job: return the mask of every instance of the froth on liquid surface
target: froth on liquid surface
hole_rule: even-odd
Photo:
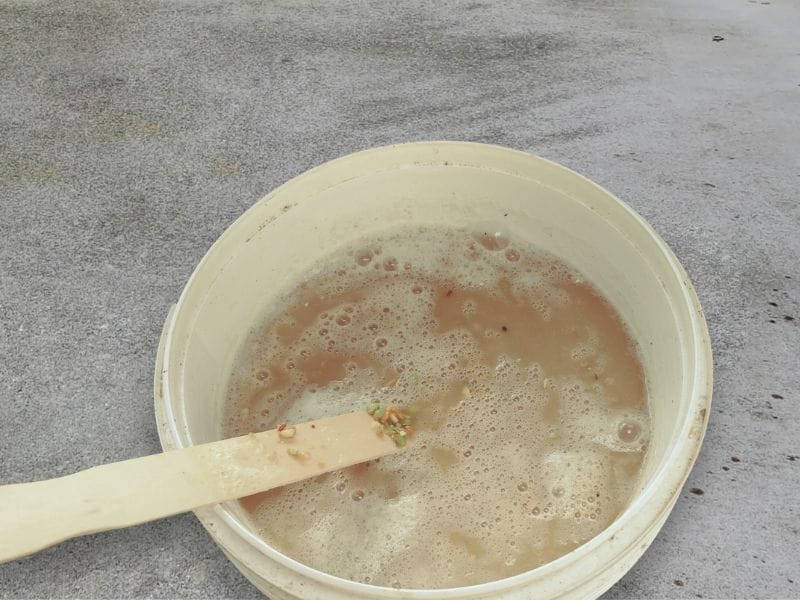
[[[610,524],[627,503],[638,476],[650,432],[643,371],[632,342],[614,309],[576,272],[550,256],[492,233],[441,229],[413,229],[362,242],[327,259],[256,331],[243,349],[229,388],[225,433],[230,436],[268,429],[284,421],[297,422],[361,409],[370,401],[418,406],[417,433],[404,453],[242,500],[260,534],[278,550],[314,568],[355,581],[406,588],[458,587],[494,580],[527,571],[573,550]]]

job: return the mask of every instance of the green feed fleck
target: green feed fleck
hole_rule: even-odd
[[[412,417],[393,405],[387,407],[383,407],[376,403],[371,403],[366,408],[367,413],[371,415],[376,423],[376,433],[379,435],[386,435],[392,439],[398,447],[406,446],[408,438],[413,432],[411,425],[413,421]]]

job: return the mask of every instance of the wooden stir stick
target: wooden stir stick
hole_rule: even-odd
[[[244,497],[390,454],[400,449],[389,437],[376,435],[373,418],[365,412],[356,412],[277,429],[91,468],[74,474],[50,480],[0,486],[0,563],[26,556],[70,538],[106,530],[126,527],[188,511],[198,507]]]

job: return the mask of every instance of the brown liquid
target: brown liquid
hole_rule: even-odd
[[[277,549],[310,566],[344,578],[380,585],[410,588],[458,587],[498,579],[532,569],[577,547],[604,529],[623,510],[638,475],[649,435],[644,376],[633,343],[613,309],[581,276],[551,257],[484,232],[431,229],[400,232],[334,255],[287,300],[283,311],[269,317],[242,351],[239,370],[232,376],[227,407],[226,434],[234,435],[359,409],[371,401],[417,406],[416,436],[401,454],[242,500],[257,529]]]

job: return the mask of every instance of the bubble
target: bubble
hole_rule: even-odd
[[[421,294],[423,290],[421,289],[423,288],[417,285],[412,288],[412,293],[417,294]]]
[[[561,487],[554,487],[551,492],[553,496],[558,498],[562,497],[564,493],[564,489]]]
[[[384,270],[389,271],[396,271],[398,266],[398,262],[396,258],[392,257],[384,259],[383,266]]]
[[[372,251],[367,249],[361,251],[356,254],[356,263],[361,266],[366,266],[370,264],[374,255]]]
[[[527,491],[528,489],[528,485],[526,482],[522,482],[517,485],[517,489],[522,492]]]
[[[341,482],[339,482],[335,487],[336,490],[340,492],[344,491],[346,487],[346,483],[343,481]]]
[[[359,501],[363,499],[366,493],[362,490],[355,490],[351,495],[352,500],[357,501]]]
[[[261,370],[263,371],[260,371],[256,372],[255,377],[260,381],[264,381],[268,379],[270,374],[266,371]]]
[[[620,440],[626,443],[634,442],[641,435],[641,427],[637,422],[623,421],[618,428],[618,436]]]
[[[375,343],[376,347],[381,348],[385,347],[388,343],[388,342],[389,341],[384,338],[380,338],[375,341]]]
[[[505,253],[507,260],[512,262],[516,262],[519,260],[520,256],[519,252],[513,249],[508,249]]]
[[[345,326],[349,324],[351,322],[351,318],[347,315],[341,315],[336,318],[336,323],[341,326]]]

